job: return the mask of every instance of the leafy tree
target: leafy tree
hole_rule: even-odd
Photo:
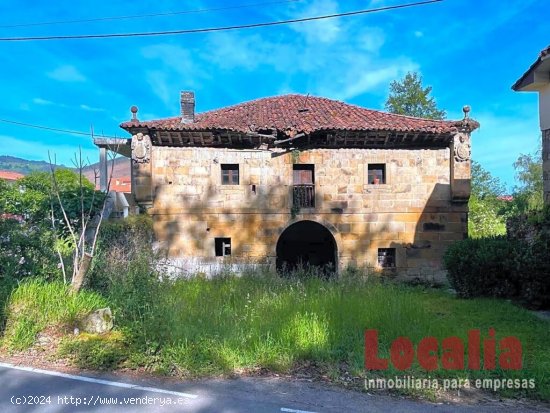
[[[51,210],[52,202],[57,205],[58,199],[51,199],[54,195],[52,177],[51,173],[43,172],[33,172],[12,184],[0,183],[0,212],[5,212],[25,216],[26,220],[36,225],[44,224],[51,227]],[[55,181],[59,191],[59,195],[64,206],[68,217],[72,224],[79,225],[82,216],[81,211],[81,205],[86,210],[99,211],[103,198],[103,194],[95,190],[93,185],[85,177],[81,179],[79,175],[68,169],[56,169],[54,173]],[[54,208],[56,220],[63,226],[62,212],[58,208]]]
[[[105,197],[103,193],[95,190],[93,185],[84,177],[68,169],[56,168],[53,173],[41,172],[34,172],[10,184],[0,180],[0,214],[7,213],[22,216],[26,219],[21,223],[11,220],[0,220],[1,235],[0,240],[0,273],[20,277],[28,275],[39,275],[50,276],[57,271],[58,264],[61,264],[64,274],[63,257],[71,256],[78,242],[83,242],[80,232],[76,238],[72,234],[73,228],[81,228],[101,211]]]
[[[478,162],[472,160],[471,167],[471,194],[480,199],[496,200],[497,198],[505,193],[505,187],[498,177],[493,177],[490,172],[483,168]]]
[[[25,222],[20,222],[14,219],[0,219],[0,277],[7,277],[13,279],[20,279],[29,276],[41,276],[47,278],[52,278],[59,273],[55,250],[54,251],[55,236],[51,230]]]
[[[468,233],[471,238],[480,238],[506,234],[506,226],[505,201],[498,199],[505,191],[504,186],[498,178],[493,176],[478,163],[474,161],[472,163],[472,178],[471,182],[472,186],[469,208]]]
[[[468,234],[470,238],[483,238],[507,234],[506,233],[506,217],[504,214],[500,214],[501,208],[495,203],[480,199],[472,195],[469,201]]]
[[[515,205],[519,213],[531,210],[538,210],[542,209],[544,204],[543,199],[543,173],[541,149],[540,148],[533,154],[521,154],[513,165],[516,171],[516,178],[519,183],[514,189],[514,195]]]
[[[392,113],[423,118],[440,120],[445,118],[447,112],[438,109],[434,98],[429,96],[432,90],[431,86],[424,88],[422,85],[422,78],[417,72],[410,72],[400,81],[392,81],[390,85],[390,93],[385,105],[386,110]]]

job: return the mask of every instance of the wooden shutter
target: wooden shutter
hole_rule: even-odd
[[[313,184],[313,172],[312,170],[302,169],[295,169],[293,172],[293,180],[295,185],[298,185],[309,184],[309,185]]]

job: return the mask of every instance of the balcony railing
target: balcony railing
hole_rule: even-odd
[[[298,185],[293,185],[293,206],[299,208],[311,208],[315,207],[315,186],[312,184],[302,184]]]

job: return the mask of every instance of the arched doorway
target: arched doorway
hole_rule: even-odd
[[[335,272],[337,267],[337,246],[333,235],[326,227],[316,222],[307,220],[297,222],[286,228],[280,236],[276,248],[277,257],[276,262],[278,272],[283,269],[292,270],[302,266],[310,266],[319,267],[325,270],[330,268]]]

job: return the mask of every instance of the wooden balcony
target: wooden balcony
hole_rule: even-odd
[[[293,206],[299,208],[315,208],[315,184],[301,184],[299,185],[293,185]]]

